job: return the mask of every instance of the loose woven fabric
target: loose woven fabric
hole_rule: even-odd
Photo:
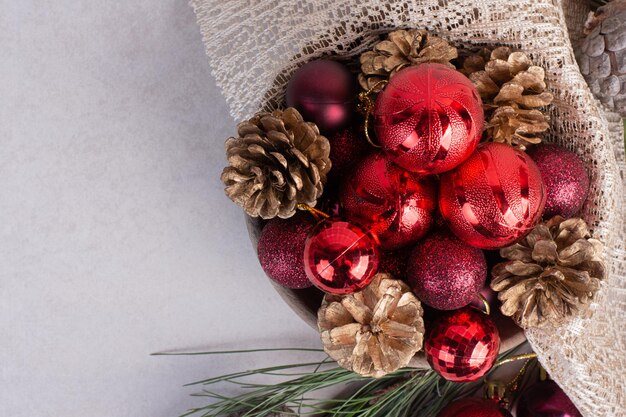
[[[546,83],[556,99],[550,108],[551,126],[546,139],[576,152],[587,164],[591,180],[591,191],[582,214],[590,225],[594,236],[605,243],[609,274],[593,307],[594,313],[591,318],[580,318],[561,328],[528,331],[527,337],[551,376],[559,383],[586,417],[626,417],[626,381],[623,375],[626,368],[626,267],[623,176],[625,172],[621,122],[616,116],[604,113],[592,96],[574,61],[561,0],[418,0],[414,1],[332,0],[192,0],[216,81],[221,88],[236,121],[242,120],[260,109],[275,109],[283,100],[284,89],[291,73],[303,63],[318,57],[330,55],[351,59],[372,46],[382,34],[397,28],[426,28],[462,48],[504,45],[527,52],[536,64],[546,69]],[[568,18],[582,12],[570,9]]]

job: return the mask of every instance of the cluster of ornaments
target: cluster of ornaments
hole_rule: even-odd
[[[473,306],[485,291],[489,269],[484,250],[505,249],[525,238],[544,216],[561,215],[566,218],[578,213],[588,193],[589,181],[582,161],[573,153],[553,145],[538,145],[529,154],[506,143],[481,142],[486,128],[481,94],[469,78],[442,62],[426,62],[399,68],[377,94],[369,119],[371,133],[379,147],[370,146],[364,137],[361,115],[357,112],[358,83],[347,67],[337,61],[319,60],[304,65],[294,73],[287,87],[286,104],[318,133],[305,140],[289,123],[263,119],[240,137],[260,160],[273,160],[271,167],[238,162],[240,170],[229,174],[229,184],[242,207],[265,207],[278,201],[272,195],[288,198],[285,177],[294,184],[293,200],[304,185],[322,183],[324,195],[316,201],[291,201],[314,214],[302,212],[288,219],[270,218],[261,234],[257,251],[263,269],[275,283],[294,290],[315,286],[326,294],[320,316],[325,350],[343,366],[367,375],[380,376],[391,371],[385,357],[393,338],[404,337],[421,342],[411,344],[411,351],[394,356],[394,370],[405,365],[422,346],[432,368],[446,379],[459,382],[476,381],[492,368],[500,348],[499,332],[491,317]],[[408,323],[379,316],[400,308],[422,310],[420,302],[438,312],[419,337]],[[263,145],[257,137],[274,139],[288,145],[297,170],[284,158]],[[402,311],[396,314],[414,319],[416,312]],[[301,142],[307,143],[307,157],[301,150]],[[310,169],[309,159],[322,168]],[[323,207],[327,215],[309,206]]]

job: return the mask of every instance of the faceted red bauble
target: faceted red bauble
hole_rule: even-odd
[[[310,281],[317,287],[326,292],[334,294],[346,294],[354,292],[367,286],[377,271],[380,255],[376,238],[372,233],[355,224],[337,219],[329,219],[322,222],[312,230],[307,239],[304,251],[304,259],[305,271]]]
[[[432,368],[444,378],[451,381],[460,382],[474,381],[480,378],[490,370],[498,355],[500,344],[500,339],[498,329],[489,316],[476,309],[469,307],[447,313],[437,318],[430,327],[424,346],[426,357]]]
[[[555,382],[551,380],[546,380],[535,384],[521,395],[516,411],[518,417],[583,417],[572,402]]]
[[[436,186],[433,180],[404,170],[391,162],[381,153],[376,153],[367,157],[354,167],[344,180],[340,190],[340,200],[349,218],[354,218],[365,224],[371,225],[372,230],[376,233],[384,250],[393,250],[415,242],[426,234],[433,224],[436,207]]]
[[[298,214],[288,219],[271,219],[262,230],[258,244],[258,257],[261,265],[266,274],[274,281],[282,286],[294,289],[308,288],[312,285],[305,272],[303,260],[306,239],[314,224],[303,214]]]
[[[446,222],[457,237],[473,246],[486,249],[495,249],[510,245],[526,235],[542,216],[545,200],[544,185],[538,168],[528,155],[507,145],[498,143],[481,144],[467,160],[455,169],[442,175],[440,181],[439,204],[441,213]]]
[[[355,101],[357,94],[357,86],[354,77],[345,66],[335,61],[325,60],[317,60],[305,64],[295,72],[288,83],[286,91],[286,99],[288,107],[294,107],[301,113],[305,120],[315,123],[319,128],[322,134],[327,135],[344,128],[348,127],[354,115]]]
[[[472,302],[483,287],[487,276],[487,266],[483,252],[479,249],[469,246],[448,232],[437,232],[417,243],[409,258],[407,275],[408,281],[417,297],[426,304],[439,310],[453,310],[466,306]]]
[[[580,209],[588,196],[589,186],[589,179],[583,162],[576,154],[564,148],[554,145],[545,144],[533,147],[528,153],[536,164],[542,176],[546,191],[546,201],[543,217],[548,218],[558,215],[568,218],[574,216]]]
[[[461,73],[441,64],[422,64],[418,66],[405,68],[396,74],[378,96],[374,110],[374,126],[379,141],[384,150],[393,161],[407,170],[422,173],[440,173],[450,170],[465,160],[477,146],[483,131],[483,110],[480,96],[471,81]]]
[[[348,128],[333,134],[328,137],[331,146],[330,151],[330,157],[332,164],[331,176],[338,177],[344,175],[350,167],[361,159],[372,149],[360,132],[357,128]]]
[[[511,417],[509,411],[503,408],[498,404],[491,400],[479,398],[465,398],[452,403],[441,411],[436,417]]]

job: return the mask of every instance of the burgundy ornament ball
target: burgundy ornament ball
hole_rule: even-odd
[[[437,318],[431,325],[425,340],[424,349],[428,361],[432,368],[444,378],[450,381],[459,382],[475,381],[485,375],[492,367],[497,357],[500,346],[500,339],[498,329],[490,317],[478,310],[471,307],[466,307],[462,309],[449,312]]]
[[[305,272],[303,259],[306,239],[314,225],[302,212],[288,219],[272,219],[266,224],[261,233],[257,249],[259,261],[266,274],[275,282],[284,287],[295,289],[307,288],[312,285]]]
[[[583,417],[572,402],[558,385],[553,380],[545,380],[535,384],[521,395],[516,409],[517,417]]]
[[[395,250],[415,242],[424,236],[433,225],[436,208],[436,186],[432,178],[406,171],[389,161],[382,153],[378,152],[367,157],[354,167],[341,185],[339,199],[349,218],[353,218],[364,224],[370,225],[378,237],[383,250]]]
[[[333,294],[348,294],[360,290],[369,284],[378,269],[380,254],[376,237],[369,231],[356,224],[339,219],[330,219],[321,222],[311,231],[306,241],[304,252],[304,262],[306,275],[315,286],[323,291]]]
[[[502,407],[497,403],[491,400],[480,398],[464,398],[466,399],[457,400],[441,410],[437,417],[512,417],[510,412]]]
[[[381,254],[378,271],[381,272],[385,272],[390,274],[395,278],[405,280],[407,276],[408,261],[412,249],[408,247],[398,250],[381,252]]]
[[[335,177],[339,177],[345,174],[349,168],[361,159],[372,149],[360,132],[357,128],[348,128],[331,135],[328,138],[331,146],[330,151],[330,159],[332,163],[332,168],[329,175]]]
[[[347,68],[339,62],[328,60],[316,60],[305,64],[296,71],[288,82],[286,93],[286,99],[288,107],[294,107],[301,113],[305,120],[315,123],[319,128],[322,134],[327,135],[349,126],[354,116],[355,100],[358,93],[356,80]]]
[[[543,144],[531,148],[528,152],[540,171],[545,185],[546,193],[546,200],[544,214],[544,218],[550,218],[556,215],[560,215],[565,218],[569,218],[573,216],[580,210],[588,195],[589,189],[589,178],[583,162],[575,153],[559,146],[548,144]]]
[[[487,277],[487,266],[483,252],[479,249],[469,246],[448,232],[436,232],[417,243],[409,258],[407,275],[408,281],[417,297],[427,305],[440,310],[454,310],[466,306],[476,299],[484,284]]]
[[[467,243],[478,248],[489,249],[501,248],[512,244],[525,236],[541,218],[545,201],[544,185],[538,168],[528,155],[507,145],[498,143],[486,143],[479,146],[476,150],[463,164],[441,176],[439,192],[439,208],[444,219],[454,234]]]
[[[430,63],[406,68],[397,73],[378,96],[374,108],[374,125],[379,143],[390,158],[401,167],[414,172],[435,174],[448,171],[467,159],[476,147],[482,135],[484,119],[482,104],[479,94],[470,80],[461,73],[441,64]]]

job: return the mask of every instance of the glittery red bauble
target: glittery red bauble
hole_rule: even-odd
[[[402,69],[390,81],[377,98],[374,110],[374,125],[378,140],[384,150],[393,161],[407,170],[422,173],[440,173],[450,170],[465,160],[477,146],[483,131],[483,110],[480,96],[471,81],[461,73],[441,64],[423,64]]]
[[[360,132],[357,128],[349,128],[330,135],[328,138],[331,146],[330,151],[330,158],[332,163],[331,176],[337,177],[345,174],[350,167],[361,159],[372,149]]]
[[[327,219],[314,228],[307,238],[304,253],[305,271],[310,281],[317,287],[326,292],[334,294],[346,294],[354,292],[367,286],[377,271],[380,256],[376,237],[369,231],[355,224],[340,219]]]
[[[378,271],[381,272],[385,272],[390,274],[395,278],[404,280],[407,276],[407,270],[409,257],[412,249],[408,247],[393,251],[386,251],[381,253]]]
[[[340,192],[340,200],[349,218],[354,218],[365,224],[370,225],[379,238],[382,250],[394,250],[412,243],[423,237],[433,224],[436,207],[436,185],[430,177],[425,177],[404,170],[391,162],[381,153],[374,153],[364,159],[352,169],[350,174],[343,181]]]
[[[424,346],[426,357],[432,368],[445,379],[456,382],[467,382],[477,380],[483,376],[490,370],[498,355],[500,344],[500,339],[498,329],[490,317],[480,311],[470,307],[466,307],[462,309],[449,312],[437,318],[430,327]]]
[[[518,417],[583,417],[572,402],[557,384],[551,380],[546,380],[535,384],[520,396],[516,411]]]
[[[441,411],[436,417],[511,417],[511,413],[492,400],[477,398],[465,398],[452,403]]]
[[[481,144],[465,162],[455,169],[442,175],[440,180],[439,199],[440,211],[446,222],[457,237],[473,246],[486,249],[495,249],[510,245],[525,236],[540,219],[543,211],[545,199],[544,187],[540,172],[528,155],[507,145],[498,143]]]
[[[271,219],[261,232],[257,250],[260,263],[266,274],[274,281],[284,287],[295,289],[307,288],[312,285],[305,272],[303,258],[306,239],[314,225],[305,214],[298,214],[288,219]]]
[[[564,148],[555,145],[543,144],[532,148],[527,152],[537,166],[542,176],[545,185],[546,195],[546,201],[543,217],[549,218],[555,215],[560,215],[566,218],[574,216],[580,209],[588,196],[589,188],[589,179],[583,161],[574,153]]]
[[[286,93],[287,106],[296,108],[302,115],[305,120],[315,123],[319,128],[322,134],[326,135],[347,127],[353,119],[357,89],[355,79],[348,69],[339,62],[327,60],[317,60],[305,64],[296,71],[288,82]]]
[[[469,246],[448,232],[437,232],[418,242],[411,254],[408,264],[408,280],[415,294],[421,301],[430,306],[442,310],[454,310],[468,305],[476,298],[479,291],[483,288],[487,275],[487,266],[483,252],[479,249]]]

